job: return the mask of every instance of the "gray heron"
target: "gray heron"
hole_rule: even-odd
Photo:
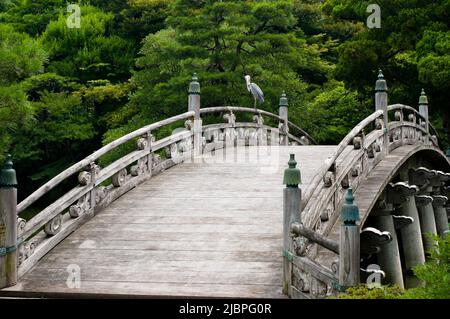
[[[260,87],[256,84],[252,82],[251,83],[251,78],[249,75],[245,75],[244,79],[245,78],[248,91],[253,95],[254,99],[254,107],[256,111],[256,107],[257,101],[262,104],[264,101],[264,94]]]

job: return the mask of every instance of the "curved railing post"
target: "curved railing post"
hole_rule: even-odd
[[[383,141],[383,151],[386,156],[389,151],[388,121],[388,103],[387,84],[381,69],[380,68],[379,72],[375,87],[375,111],[382,110],[383,112],[383,128],[384,132]]]
[[[339,286],[342,290],[352,286],[358,285],[360,282],[360,227],[357,223],[360,219],[358,207],[354,203],[352,188],[349,188],[346,197],[346,202],[343,207],[341,213],[341,218],[342,224],[340,228],[339,266]]]
[[[17,184],[16,173],[13,168],[13,164],[11,160],[11,156],[8,154],[4,165],[0,172],[0,289],[3,288],[12,286],[17,283],[18,266],[17,245]]]
[[[428,145],[429,142],[429,125],[428,120],[429,122],[428,107],[428,100],[426,95],[424,89],[422,89],[421,94],[419,98],[419,113],[423,116],[424,120],[423,124],[424,122],[426,133],[425,140]]]
[[[202,120],[200,114],[200,85],[198,81],[197,73],[194,73],[189,88],[188,107],[188,111],[192,111],[195,113],[194,118],[193,129],[194,151],[194,155],[199,155],[202,151]]]
[[[289,167],[285,170],[284,175],[283,184],[287,186],[284,190],[283,205],[283,291],[286,295],[290,295],[291,288],[292,272],[291,244],[292,240],[291,231],[291,224],[301,222],[300,212],[301,190],[298,186],[301,182],[301,177],[300,170],[296,167],[295,154],[290,154],[290,159],[288,163]]]
[[[285,92],[283,92],[280,98],[279,103],[279,115],[282,121],[279,123],[280,133],[281,134],[280,139],[280,145],[288,145],[289,143],[288,134],[289,130],[288,111],[288,101]]]

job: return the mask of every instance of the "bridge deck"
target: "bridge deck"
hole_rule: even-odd
[[[335,146],[270,147],[270,155],[268,149],[238,148],[225,161],[220,153],[203,157],[205,163],[185,163],[178,165],[142,184],[117,200],[68,237],[48,254],[14,286],[2,292],[13,295],[47,295],[84,294],[102,296],[137,296],[256,297],[281,298],[282,204],[282,175],[290,153],[295,153],[301,169],[304,189],[327,157],[335,150]],[[80,269],[81,288],[69,288],[67,284],[69,265],[78,265]]]

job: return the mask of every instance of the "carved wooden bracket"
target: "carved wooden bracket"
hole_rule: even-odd
[[[427,184],[429,184],[431,179],[437,176],[437,175],[436,171],[433,171],[424,167],[420,167],[416,169],[410,169],[408,173],[409,173],[409,183],[421,187]]]
[[[395,184],[391,183],[387,185],[386,190],[386,201],[388,204],[392,204],[397,206],[400,205],[406,201],[409,197],[414,195],[418,193],[419,189],[417,186],[413,185],[411,186],[403,182],[399,182]]]
[[[360,234],[360,239],[361,255],[366,256],[374,254],[380,252],[380,246],[384,245],[391,242],[392,238],[391,234],[386,231],[381,231],[375,228],[371,227],[367,227],[362,230]]]
[[[417,195],[416,194],[415,199],[416,206],[420,207],[425,206],[433,202],[433,198],[431,196],[423,195]]]
[[[449,199],[445,196],[441,195],[434,195],[433,198],[433,207],[444,207],[446,204],[448,200]]]
[[[55,235],[61,230],[62,226],[62,216],[63,215],[59,214],[56,216],[48,222],[46,224],[44,228],[45,233],[50,236],[54,236]]]
[[[397,229],[401,229],[413,223],[414,221],[414,219],[412,217],[408,216],[401,216],[393,215],[394,227]]]

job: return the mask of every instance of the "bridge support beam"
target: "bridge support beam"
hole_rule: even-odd
[[[392,240],[388,243],[382,246],[380,251],[377,255],[377,260],[381,269],[386,273],[385,282],[389,284],[395,284],[404,289],[404,283],[401,262],[398,241],[394,224],[394,220],[392,214],[393,210],[392,205],[388,205],[383,209],[379,209],[374,212],[373,221],[375,227],[380,230],[389,232],[391,234]]]
[[[447,212],[445,206],[447,202],[448,198],[445,196],[439,195],[435,195],[437,196],[433,196],[433,203],[434,215],[436,222],[436,229],[439,236],[444,237],[446,232],[449,230]]]
[[[10,155],[7,155],[6,161],[0,172],[0,288],[14,286],[17,282],[18,271],[17,240],[17,182],[16,175]]]
[[[434,243],[432,239],[428,237],[428,234],[436,235],[437,234],[435,218],[432,205],[433,199],[431,196],[424,195],[420,195],[415,197],[416,205],[418,209],[421,229],[424,246],[425,254],[427,254],[432,247]]]
[[[401,209],[402,215],[410,217],[414,220],[413,223],[401,229],[402,241],[405,259],[405,264],[407,272],[411,272],[412,268],[416,266],[425,262],[425,258],[423,246],[422,235],[420,227],[419,217],[414,195],[408,196],[406,202],[402,205]]]

